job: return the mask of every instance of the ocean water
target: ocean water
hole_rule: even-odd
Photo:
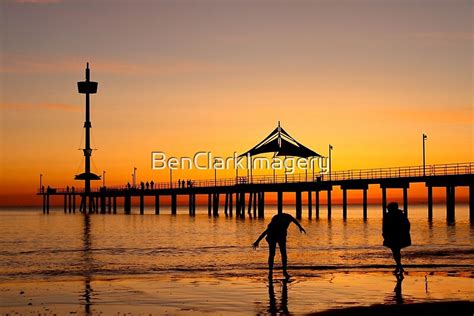
[[[154,215],[151,207],[146,209],[146,215],[132,214],[95,214],[87,216],[80,214],[64,214],[61,208],[52,209],[49,215],[43,215],[39,208],[8,208],[0,210],[0,281],[70,278],[81,276],[108,277],[128,275],[172,276],[177,278],[192,275],[203,275],[211,277],[261,277],[266,275],[267,247],[263,239],[260,249],[252,250],[251,244],[265,228],[275,210],[267,205],[265,220],[247,218],[239,219],[223,216],[207,217],[207,207],[199,207],[195,217],[187,216],[187,207],[179,208],[176,216],[169,215],[166,208],[162,206],[161,215]],[[295,225],[290,226],[288,237],[288,257],[290,273],[305,277],[310,277],[326,271],[365,271],[392,270],[393,262],[389,250],[382,246],[380,206],[369,206],[369,219],[364,222],[361,217],[361,206],[349,206],[349,218],[344,222],[340,217],[340,207],[333,206],[333,219],[329,221],[325,218],[325,208],[321,207],[321,220],[308,220],[305,213],[301,222],[308,234],[300,234]],[[448,225],[445,220],[445,206],[435,205],[433,223],[426,221],[426,205],[410,205],[409,216],[411,223],[412,246],[402,251],[404,265],[411,271],[441,271],[472,276],[474,269],[474,228],[469,222],[467,205],[459,204],[456,210],[456,224]],[[277,251],[276,266],[281,262]],[[285,211],[295,214],[288,205]]]

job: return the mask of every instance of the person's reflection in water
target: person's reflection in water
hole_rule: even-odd
[[[395,287],[394,290],[395,296],[394,294],[394,299],[397,304],[403,304],[402,287],[402,282],[404,278],[403,274],[397,274],[396,277],[397,282]]]
[[[85,284],[85,288],[83,296],[84,300],[85,311],[85,315],[92,315],[91,311],[92,301],[92,296],[91,277],[92,264],[91,245],[91,238],[90,217],[86,212],[84,215],[83,247],[83,272]]]
[[[271,315],[289,315],[290,313],[288,309],[288,293],[287,282],[288,281],[284,280],[280,282],[278,282],[282,285],[281,292],[281,299],[280,304],[278,307],[276,300],[276,298],[274,290],[274,282],[269,282],[269,304],[268,313]]]

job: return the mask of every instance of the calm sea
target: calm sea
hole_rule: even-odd
[[[196,217],[187,216],[187,208],[179,208],[177,216],[170,216],[164,206],[161,215],[152,215],[153,209],[148,207],[145,215],[98,215],[64,214],[61,208],[51,210],[50,215],[43,215],[39,208],[1,209],[0,214],[0,280],[29,280],[49,278],[66,278],[86,275],[91,276],[108,276],[164,274],[178,277],[199,274],[214,276],[266,276],[267,249],[264,240],[261,249],[254,251],[250,245],[265,228],[275,210],[268,205],[265,220],[227,218],[222,215],[218,217],[208,217],[206,208],[199,208]],[[294,225],[290,226],[288,241],[290,273],[308,276],[330,270],[342,271],[392,269],[393,263],[388,250],[382,247],[380,205],[369,206],[369,218],[365,223],[361,218],[361,206],[349,206],[349,220],[344,221],[340,218],[341,208],[335,205],[333,209],[333,220],[327,221],[324,207],[321,220],[308,220],[305,215],[301,222],[308,232],[303,236]],[[445,220],[445,205],[435,205],[434,222],[428,223],[426,205],[410,205],[409,212],[413,245],[403,251],[403,260],[408,270],[439,271],[470,274],[474,272],[474,228],[469,224],[468,205],[456,205],[456,225],[448,225]],[[285,211],[294,214],[289,206]],[[276,260],[277,265],[281,262],[278,254]]]

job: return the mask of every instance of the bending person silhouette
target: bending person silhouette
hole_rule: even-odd
[[[259,245],[260,241],[266,236],[266,240],[269,246],[269,256],[268,258],[269,272],[268,276],[271,280],[273,276],[273,267],[276,248],[277,243],[279,245],[282,260],[283,272],[286,279],[291,278],[287,271],[287,261],[286,244],[287,230],[289,226],[292,222],[296,224],[299,228],[301,233],[306,233],[304,229],[300,224],[294,217],[289,214],[282,213],[274,216],[271,221],[268,225],[266,230],[262,232],[258,238],[253,244],[253,248],[256,249]]]
[[[391,249],[393,254],[393,257],[396,263],[396,269],[394,270],[394,274],[403,274],[404,270],[401,261],[401,249],[411,245],[410,228],[410,223],[406,215],[402,210],[398,209],[398,204],[394,202],[388,204],[387,209],[388,211],[384,214],[382,231],[383,239],[384,237],[383,245]]]

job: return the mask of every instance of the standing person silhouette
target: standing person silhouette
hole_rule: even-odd
[[[262,232],[256,241],[252,245],[255,250],[258,247],[261,240],[266,236],[266,240],[269,246],[269,255],[268,259],[269,271],[268,278],[271,279],[273,278],[273,267],[276,248],[277,243],[279,245],[282,260],[283,272],[286,279],[291,278],[287,271],[287,261],[286,244],[287,230],[289,226],[292,222],[299,227],[301,233],[306,233],[304,229],[300,224],[294,217],[289,214],[285,213],[274,215],[271,221],[268,225],[266,230]]]
[[[406,215],[402,210],[398,209],[398,203],[392,202],[387,205],[387,212],[384,214],[382,231],[382,235],[384,239],[383,245],[391,249],[393,254],[393,257],[396,263],[396,268],[393,273],[396,275],[399,274],[403,275],[404,270],[401,261],[401,249],[411,245],[410,228],[410,223]]]

